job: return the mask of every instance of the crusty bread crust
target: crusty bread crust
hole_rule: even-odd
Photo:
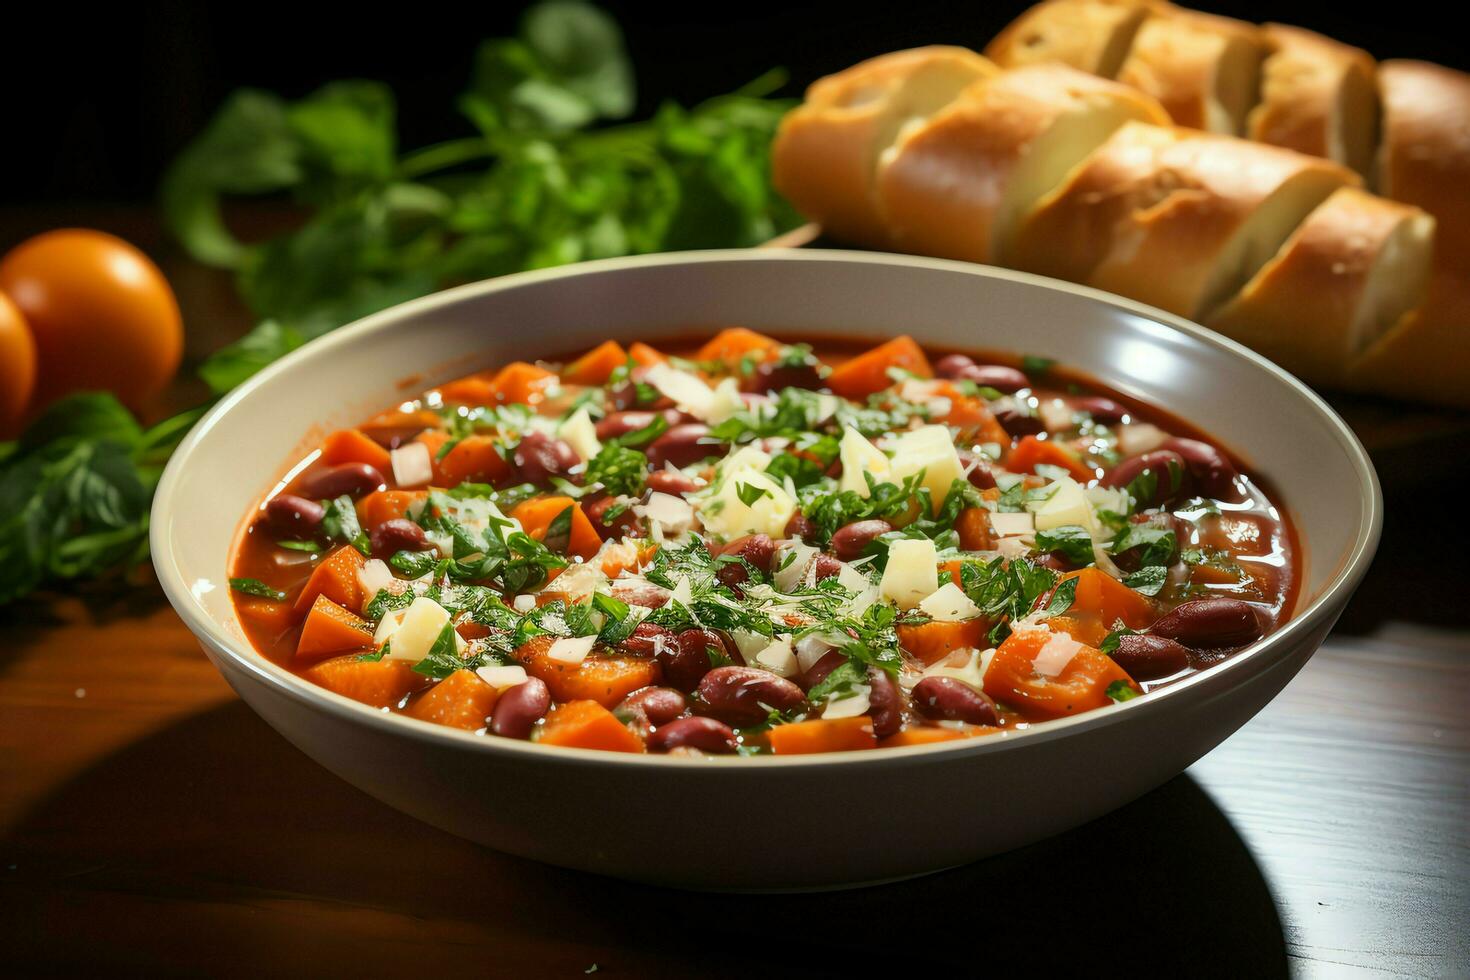
[[[1355,170],[1366,178],[1371,176],[1378,129],[1378,107],[1374,81],[1375,61],[1366,52],[1304,29],[1269,23],[1260,30],[1272,52],[1264,62],[1260,103],[1249,113],[1247,135],[1254,140],[1334,160]]]
[[[1378,77],[1383,101],[1383,140],[1379,161],[1379,188],[1386,196],[1419,206],[1435,216],[1438,222],[1437,264],[1470,277],[1470,74],[1419,61],[1388,61],[1381,64]]]
[[[1007,248],[1013,221],[1073,165],[1130,118],[1158,122],[1167,118],[1157,103],[1130,88],[1055,63],[1010,70],[972,85],[949,107],[899,140],[879,170],[878,198],[896,246],[904,250],[980,262],[993,261]]]
[[[1118,80],[1136,87],[1159,100],[1177,125],[1236,135],[1242,134],[1246,115],[1256,100],[1260,65],[1266,53],[1256,26],[1224,17],[1176,9],[1150,16],[1138,30],[1128,55],[1117,73]]]
[[[1209,319],[1208,325],[1248,345],[1310,381],[1320,384],[1342,383],[1348,368],[1369,346],[1427,298],[1432,265],[1434,218],[1416,207],[1381,198],[1356,188],[1341,188],[1311,213],[1281,248],[1235,298]]]
[[[1230,297],[1269,259],[1303,217],[1338,187],[1357,182],[1354,174],[1330,162],[1225,136],[1132,123],[1119,130],[1021,223],[1012,260],[1021,268],[1087,283],[1147,302],[1180,315],[1197,318]]]
[[[987,59],[963,47],[931,46],[882,55],[815,82],[808,90],[806,101],[784,117],[772,147],[772,176],[775,187],[805,216],[821,223],[827,233],[851,243],[887,248],[891,240],[876,204],[874,182],[878,158],[911,120],[925,118],[975,80],[997,71]]]
[[[1028,9],[991,41],[984,53],[998,65],[1006,68],[1041,63],[1061,63],[1086,72],[1108,78],[1114,77],[1126,56],[1135,34],[1149,12],[1150,4],[1141,0],[1049,0]]]
[[[1424,305],[1406,316],[1349,368],[1344,386],[1352,389],[1417,400],[1426,400],[1470,408],[1470,313],[1470,276],[1440,267],[1429,286],[1429,296]]]

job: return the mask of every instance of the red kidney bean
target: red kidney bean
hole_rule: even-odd
[[[646,478],[646,485],[649,490],[675,495],[684,495],[696,492],[703,485],[697,480],[680,472],[664,469],[659,469],[648,474]]]
[[[913,689],[912,698],[916,709],[927,718],[938,720],[955,720],[977,725],[999,725],[999,716],[991,699],[955,678],[942,676],[923,678]]]
[[[1110,656],[1135,680],[1152,680],[1170,676],[1189,667],[1189,651],[1177,641],[1164,636],[1144,634],[1120,636],[1117,647]]]
[[[868,715],[872,718],[875,735],[882,737],[893,734],[899,730],[902,724],[902,703],[900,691],[889,674],[880,668],[870,666],[867,671],[870,688]]]
[[[1037,416],[1028,414],[1015,407],[1004,406],[994,410],[993,414],[997,421],[1006,432],[1014,438],[1019,438],[1029,435],[1035,435],[1045,431],[1045,423]]]
[[[369,533],[372,553],[381,558],[389,558],[400,551],[424,551],[430,546],[425,533],[415,522],[402,518],[395,518],[380,523]]]
[[[1225,500],[1237,500],[1241,495],[1235,484],[1237,473],[1235,466],[1221,450],[1211,444],[1197,440],[1175,437],[1162,444],[1161,449],[1174,452],[1182,458],[1200,493],[1213,498]]]
[[[1023,372],[1015,368],[998,365],[975,365],[958,374],[958,379],[970,381],[982,386],[989,387],[1009,394],[1030,386],[1030,381]]]
[[[652,686],[632,692],[618,705],[618,711],[636,714],[652,725],[665,725],[677,718],[688,710],[688,701],[684,694],[670,687]]]
[[[833,650],[826,653],[816,661],[812,665],[807,671],[798,677],[798,685],[804,690],[808,691],[822,681],[829,674],[838,667],[847,662],[847,656],[838,651]]]
[[[1129,410],[1124,406],[1111,399],[1100,396],[1086,396],[1072,399],[1071,404],[1074,409],[1087,412],[1097,422],[1109,424],[1115,424],[1121,422],[1123,418],[1129,414]]]
[[[551,476],[565,476],[580,462],[580,458],[566,441],[534,431],[526,434],[511,453],[511,461],[520,481],[541,485],[548,483]]]
[[[825,552],[820,552],[813,558],[812,569],[813,580],[818,581],[838,575],[841,570],[842,562],[834,556]]]
[[[786,538],[807,541],[816,535],[817,529],[814,523],[798,510],[788,522],[783,532]]]
[[[697,693],[704,713],[736,726],[764,722],[770,709],[785,712],[805,704],[805,695],[795,683],[759,668],[724,666],[709,671],[699,682]]]
[[[840,528],[832,535],[830,546],[840,560],[850,561],[862,556],[874,539],[893,530],[893,526],[880,518],[853,522]]]
[[[659,411],[623,411],[611,413],[596,423],[596,435],[601,440],[607,440],[645,429],[661,416],[672,426],[677,425],[687,419],[682,413],[674,409]]]
[[[1263,626],[1255,608],[1241,600],[1221,596],[1197,599],[1182,603],[1156,621],[1150,628],[1151,635],[1169,638],[1193,649],[1215,649],[1241,646],[1252,642],[1263,635]]]
[[[712,717],[692,716],[671,721],[656,728],[647,738],[647,747],[653,752],[666,752],[676,748],[689,748],[712,754],[726,754],[735,752],[737,748],[735,733],[729,726]]]
[[[730,542],[720,551],[720,555],[732,555],[742,558],[760,571],[769,574],[775,553],[775,544],[768,535],[761,533],[738,538]],[[716,573],[718,580],[727,586],[737,589],[749,579],[749,571],[744,565],[737,563],[720,565]]]
[[[794,364],[782,365],[777,363],[767,362],[757,366],[751,378],[747,383],[751,391],[760,392],[778,392],[786,388],[794,388],[808,390],[818,390],[824,387],[823,380],[815,364]]]
[[[715,656],[725,653],[725,644],[718,634],[711,630],[692,628],[683,631],[676,636],[673,643],[659,643],[655,658],[661,666],[665,682],[676,689],[686,692],[693,691],[714,666],[711,650]]]
[[[956,379],[961,377],[962,372],[976,366],[976,362],[969,356],[957,353],[944,356],[934,363],[933,367],[936,377],[950,379]]]
[[[966,478],[971,485],[982,490],[996,487],[996,482],[988,462],[978,454],[965,450],[961,450],[957,453],[963,465],[967,467]]]
[[[640,622],[635,628],[632,634],[619,645],[620,649],[631,656],[647,659],[655,659],[661,648],[677,646],[676,635],[669,629],[663,626],[647,622]]]
[[[316,501],[290,494],[281,494],[266,502],[264,523],[274,535],[280,538],[306,540],[315,536],[325,515],[325,508]]]
[[[633,510],[630,501],[623,501],[627,506],[618,514],[609,521],[606,517],[607,513],[620,503],[615,497],[602,495],[592,499],[583,498],[583,510],[599,536],[604,540],[634,536],[641,530],[641,520]]]
[[[709,427],[700,423],[675,425],[646,448],[646,455],[651,466],[659,468],[670,462],[676,467],[687,466],[713,456],[722,455],[726,450],[727,444],[709,437]]]
[[[297,486],[301,496],[319,499],[331,499],[345,494],[356,498],[376,490],[385,484],[384,476],[374,467],[366,463],[354,462],[327,467],[307,474]]]
[[[494,734],[509,738],[522,739],[528,738],[536,722],[545,716],[551,705],[551,695],[545,682],[533,676],[526,681],[501,693],[492,710],[489,729]]]
[[[1158,507],[1185,495],[1189,482],[1189,474],[1182,457],[1177,453],[1167,450],[1155,450],[1122,461],[1106,473],[1102,481],[1103,486],[1125,488],[1147,470],[1156,476],[1156,488],[1152,498],[1138,501],[1140,507]]]

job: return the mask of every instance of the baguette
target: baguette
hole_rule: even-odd
[[[1266,51],[1257,27],[1240,21],[1191,11],[1171,10],[1151,16],[1140,26],[1130,50],[1118,72],[1117,79],[1157,98],[1177,125],[1235,135],[1243,133],[1247,113],[1256,102],[1260,67]]]
[[[775,188],[833,235],[856,244],[885,248],[890,242],[873,193],[878,160],[906,126],[930,116],[972,82],[997,71],[987,59],[965,48],[933,45],[880,56],[814,83],[807,91],[806,100],[783,119],[772,147],[772,174]]]
[[[1003,261],[1017,218],[1120,126],[1132,119],[1164,123],[1168,119],[1158,103],[1127,87],[1055,63],[1014,69],[975,83],[927,123],[902,136],[879,167],[878,202],[895,245],[904,250],[979,262]]]
[[[1439,230],[1437,244],[1438,265],[1470,277],[1470,74],[1419,61],[1388,61],[1381,64],[1378,77],[1383,103],[1383,140],[1378,164],[1380,190],[1391,198],[1419,206],[1436,217]]]
[[[1236,293],[1276,251],[1305,216],[1335,190],[1358,180],[1351,172],[1330,162],[1230,137],[1131,123],[1121,128],[1022,221],[1011,259],[1019,268],[1094,285],[1196,320]]]
[[[1271,52],[1264,62],[1260,102],[1248,116],[1247,136],[1258,141],[1329,159],[1349,167],[1367,178],[1371,177],[1378,125],[1378,99],[1374,84],[1375,62],[1366,52],[1303,29],[1268,23],[1261,30]]]
[[[1344,387],[1401,398],[1411,398],[1470,408],[1470,379],[1466,373],[1470,360],[1470,276],[1440,267],[1436,270],[1426,303],[1406,316],[1348,369]]]
[[[1059,63],[1106,78],[1113,78],[1122,64],[1137,31],[1149,13],[1150,5],[1140,0],[1051,0],[1033,6],[1014,21],[987,46],[984,53],[999,66],[1007,68],[1042,63]]]
[[[1335,192],[1304,221],[1276,254],[1238,295],[1207,320],[1207,325],[1253,348],[1313,383],[1329,385],[1345,382],[1345,372],[1377,339],[1426,300],[1431,273],[1434,218],[1416,207],[1382,199],[1358,189],[1345,187]]]

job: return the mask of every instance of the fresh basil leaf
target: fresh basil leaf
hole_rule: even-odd
[[[1046,616],[1059,616],[1065,614],[1072,606],[1074,602],[1079,579],[1075,577],[1063,581],[1056,587],[1046,607]]]
[[[313,540],[309,541],[291,540],[279,540],[275,542],[277,547],[290,550],[307,553],[319,553],[325,551],[325,546]]]
[[[1035,535],[1035,550],[1044,553],[1054,552],[1060,554],[1071,564],[1080,566],[1091,565],[1094,559],[1093,544],[1090,533],[1086,528],[1075,525],[1066,525],[1050,529],[1037,531]]]
[[[852,696],[856,693],[853,689],[856,685],[867,683],[867,674],[864,666],[849,660],[834,669],[808,691],[808,700],[813,704],[820,704],[827,699],[840,700]]]
[[[242,338],[210,355],[199,368],[200,376],[217,396],[228,392],[271,363],[303,344],[305,339],[299,332],[270,318],[260,323]]]
[[[361,527],[352,498],[345,494],[332,500],[322,502],[326,512],[321,525],[322,533],[330,540],[339,540],[351,545],[365,555],[371,555],[371,548],[368,536]]]
[[[1118,649],[1122,636],[1136,635],[1137,631],[1123,625],[1108,633],[1099,646],[1099,651],[1110,655]]]
[[[736,486],[737,498],[748,507],[752,506],[759,500],[770,495],[769,489],[748,483],[738,482]]]
[[[1149,565],[1130,574],[1123,579],[1123,584],[1147,596],[1156,596],[1167,582],[1168,576],[1168,570],[1166,566],[1158,565]]]
[[[452,622],[444,625],[424,658],[412,667],[413,671],[436,680],[442,680],[458,670],[467,668],[470,664],[459,654],[456,639],[457,635]]]
[[[1140,696],[1140,692],[1126,681],[1120,680],[1109,684],[1105,691],[1106,695],[1115,702],[1121,703]]]

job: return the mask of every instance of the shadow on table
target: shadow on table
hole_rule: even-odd
[[[170,970],[250,973],[286,961],[297,972],[578,974],[594,965],[609,975],[762,976],[940,969],[978,975],[1016,964],[1030,972],[1133,970],[1216,975],[1284,975],[1288,966],[1280,920],[1262,873],[1228,819],[1187,775],[1103,819],[1041,844],[942,874],[864,890],[804,895],[711,895],[661,890],[539,865],[470,845],[391,810],[320,769],[236,702],[164,729],[76,777],[9,830],[0,843],[0,936],[11,962],[61,969],[169,964]],[[894,827],[893,834],[934,832],[922,827]]]

